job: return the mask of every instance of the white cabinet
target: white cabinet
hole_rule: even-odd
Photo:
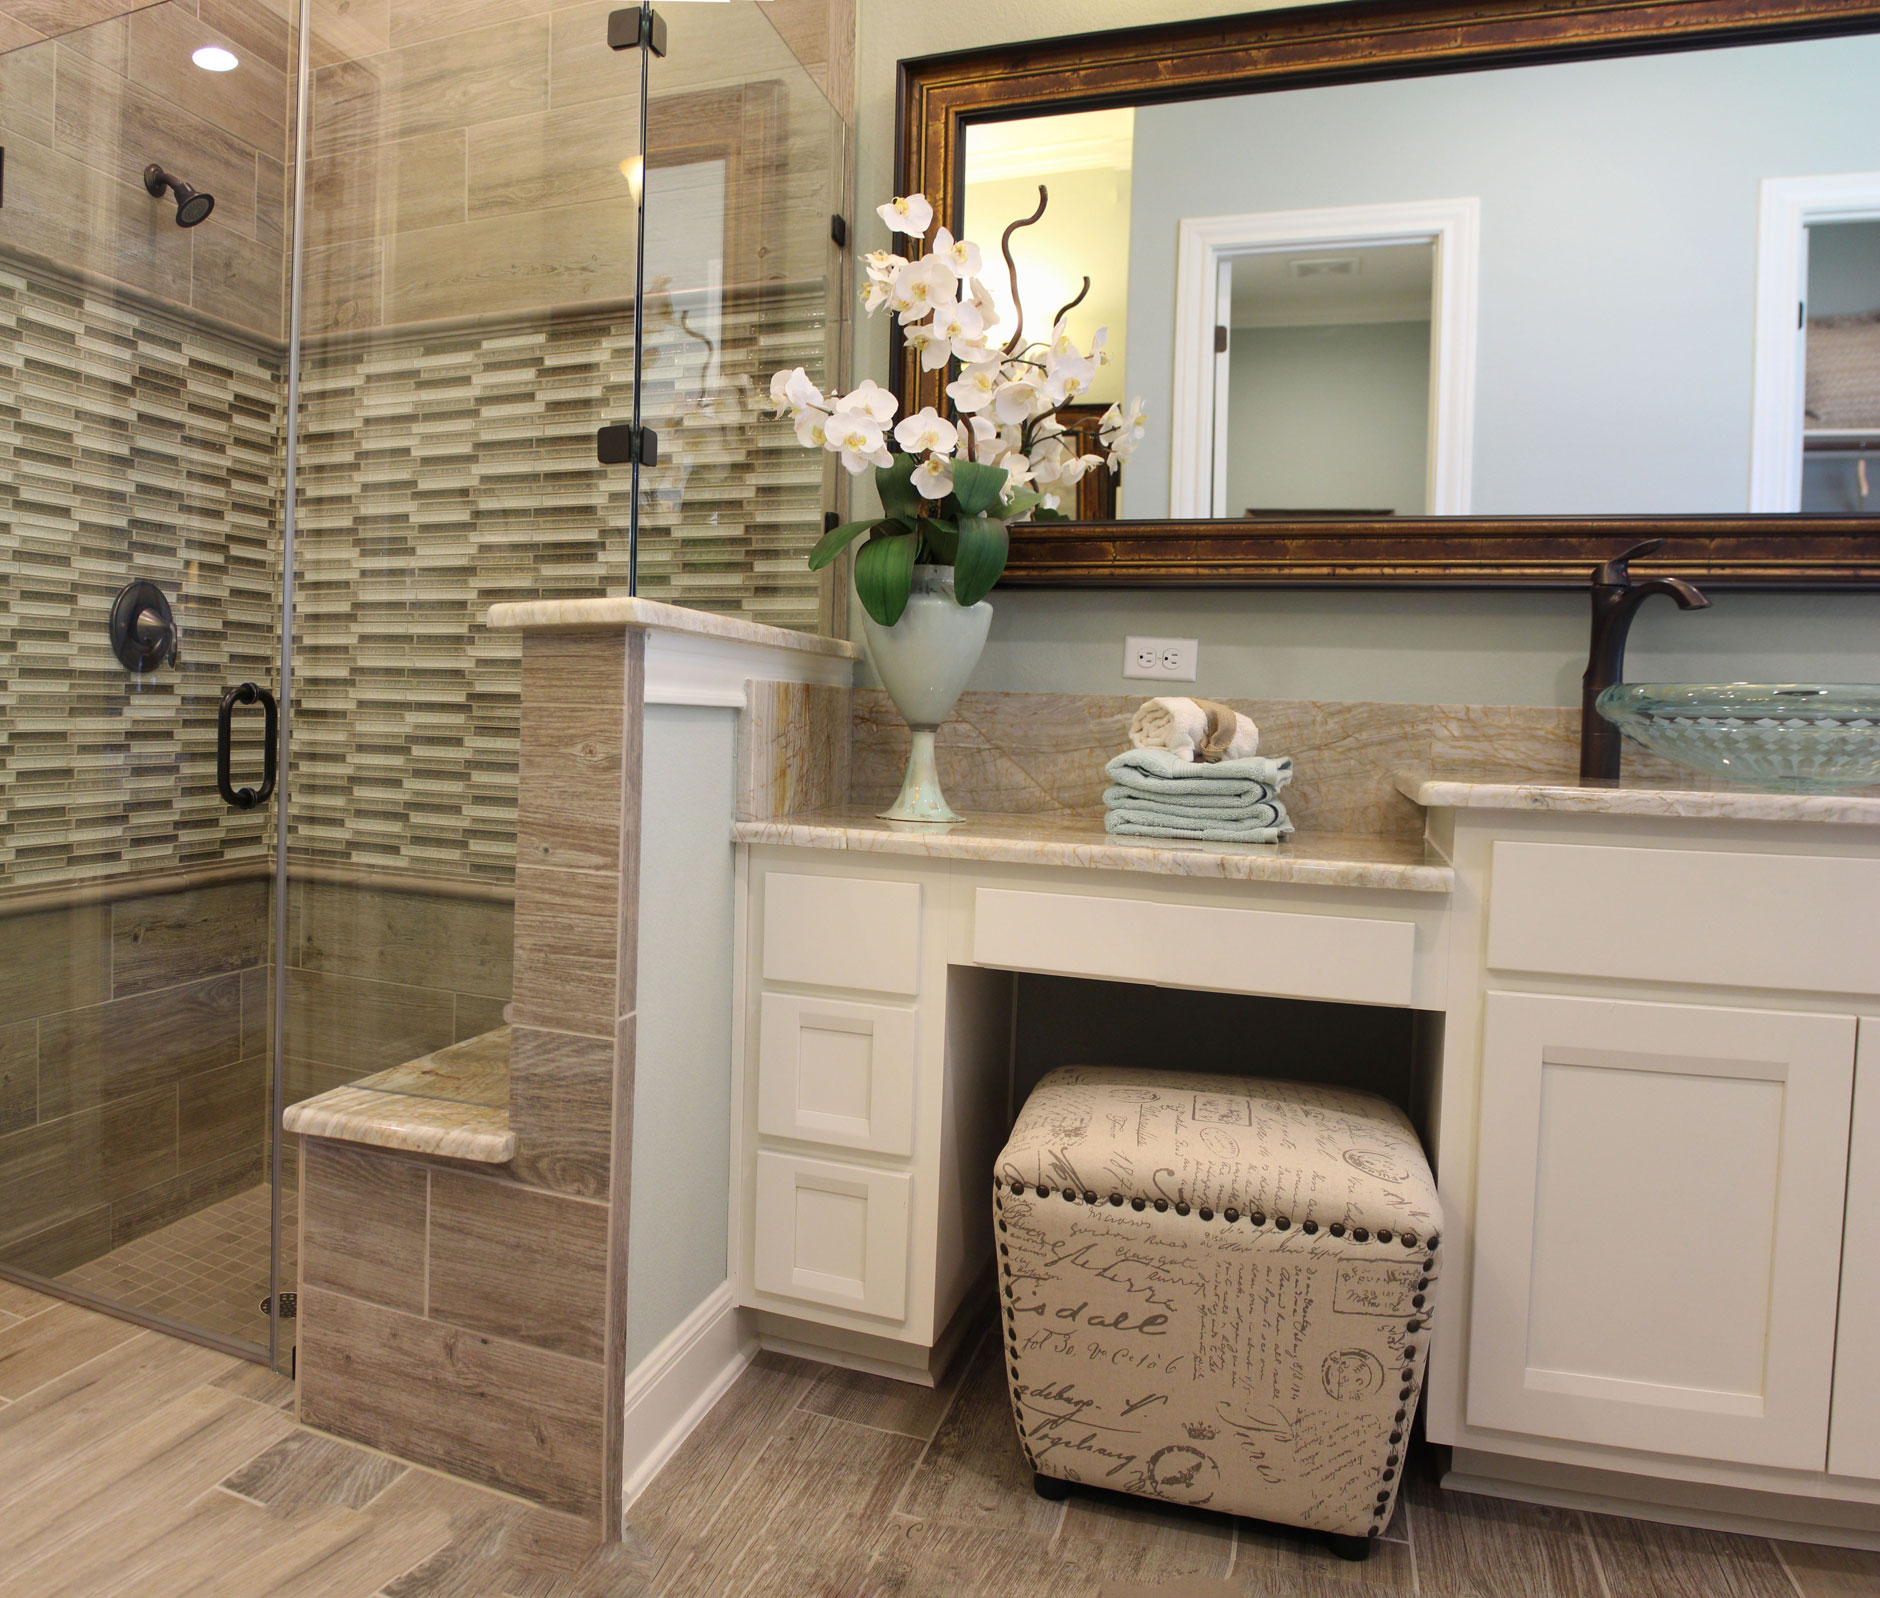
[[[1832,1474],[1880,1482],[1880,1018],[1868,1017],[1861,1021],[1849,1170],[1833,1411],[1828,1468]]]
[[[908,1157],[913,1149],[917,1018],[914,1009],[816,998],[791,993],[764,993],[760,1010],[758,1129],[762,1134]]]
[[[1818,1471],[1826,1464],[1856,1026],[1851,1016],[1496,992],[1485,998],[1466,1415],[1469,1426],[1654,1452]]]

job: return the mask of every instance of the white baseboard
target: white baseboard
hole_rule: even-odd
[[[715,1290],[626,1377],[624,1407],[623,1514],[755,1356],[758,1342],[727,1281]]]

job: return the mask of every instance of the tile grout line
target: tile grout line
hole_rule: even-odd
[[[936,1440],[968,1388],[967,1378],[972,1364],[978,1359],[987,1338],[995,1334],[998,1329],[995,1311],[994,1324],[983,1333],[970,1350],[963,1350],[956,1356],[960,1361],[961,1381],[952,1398],[937,1421],[932,1435],[927,1439],[889,1510],[890,1515],[901,1513],[900,1508],[915,1477],[923,1466]]]
[[[24,1392],[13,1395],[9,1402],[22,1401],[48,1386],[145,1336],[154,1335],[149,1328],[138,1327],[131,1336],[42,1382]],[[112,1319],[98,1311],[89,1310],[89,1306],[71,1305],[103,1319]],[[67,1300],[56,1300],[57,1304],[69,1304]],[[118,1324],[133,1324],[125,1321]]]
[[[1808,1598],[1784,1554],[1780,1545],[1774,1538],[1765,1539],[1797,1598]]]

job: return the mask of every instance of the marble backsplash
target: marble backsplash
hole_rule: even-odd
[[[1572,776],[1578,769],[1579,712],[1572,708],[1236,699],[1228,702],[1260,725],[1262,754],[1293,757],[1296,772],[1284,800],[1300,832],[1358,833],[1413,838],[1422,834],[1425,813],[1394,787],[1393,773],[1411,766],[1454,771],[1489,765],[1541,775]],[[1128,724],[1143,696],[968,692],[936,738],[942,787],[962,813],[1100,814],[1105,762],[1128,746]],[[899,789],[909,743],[907,729],[884,691],[854,691],[847,795],[854,806],[887,806]],[[1627,772],[1674,771],[1628,747]]]

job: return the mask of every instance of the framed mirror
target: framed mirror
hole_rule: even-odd
[[[1368,0],[1040,41],[901,63],[899,193],[925,192],[940,222],[997,256],[1003,230],[1047,200],[1044,218],[1012,237],[1026,336],[1049,336],[1052,313],[1091,283],[1066,320],[1080,348],[1104,325],[1113,359],[1065,425],[1089,425],[1112,400],[1143,399],[1148,432],[1117,479],[1092,473],[1060,521],[1029,524],[1012,542],[1008,584],[1582,584],[1592,564],[1649,537],[1666,541],[1652,564],[1720,586],[1772,587],[1880,585],[1880,129],[1868,87],[1880,76],[1880,0],[1681,0],[1619,6],[1516,0]],[[895,362],[903,407],[946,406],[946,378],[901,349]],[[988,266],[988,287],[1016,330],[1003,266]]]

